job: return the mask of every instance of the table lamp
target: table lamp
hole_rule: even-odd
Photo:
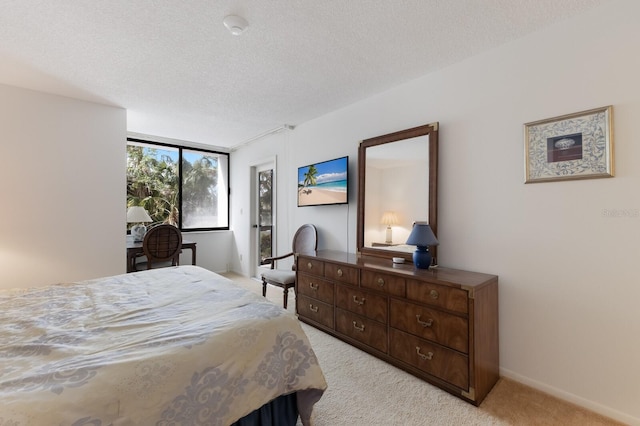
[[[132,206],[127,209],[127,223],[135,223],[137,224],[131,227],[131,234],[133,237],[135,242],[141,242],[144,238],[147,229],[144,223],[152,222],[152,220],[148,213],[143,207],[139,206]]]
[[[391,226],[399,224],[398,223],[397,215],[392,211],[388,211],[383,214],[381,221],[382,224],[387,225],[386,232],[386,236],[385,243],[392,244],[392,230]]]
[[[437,246],[439,243],[427,222],[415,222],[411,232],[406,242],[409,245],[416,245],[417,248],[413,254],[413,261],[416,268],[423,269],[428,269],[431,264],[432,258],[427,246]]]

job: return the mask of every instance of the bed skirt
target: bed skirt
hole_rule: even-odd
[[[295,426],[297,422],[298,416],[297,402],[296,393],[280,396],[244,417],[233,423],[231,426]]]

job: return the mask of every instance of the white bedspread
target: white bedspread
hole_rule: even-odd
[[[322,396],[326,383],[313,351],[295,316],[263,298],[238,287],[226,278],[194,266],[180,266],[54,286],[0,292],[0,425],[92,425],[228,425],[278,396],[298,391],[298,406],[304,424],[309,424],[312,406]]]

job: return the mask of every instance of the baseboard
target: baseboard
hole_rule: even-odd
[[[261,282],[261,279],[258,277],[251,277],[246,274],[247,273],[240,272],[233,270],[230,270],[226,271],[219,271],[221,272],[213,271],[221,275],[230,274],[238,275],[239,277],[247,279],[250,279],[257,282]]]
[[[581,407],[616,421],[624,423],[631,426],[640,426],[640,418],[636,418],[598,403],[586,399],[554,387],[548,385],[521,375],[507,369],[500,368],[500,375],[504,377],[520,383],[565,401]]]

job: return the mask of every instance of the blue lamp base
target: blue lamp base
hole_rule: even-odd
[[[413,262],[416,268],[423,269],[429,269],[430,265],[431,265],[432,257],[427,247],[417,246],[417,248],[413,254]]]

